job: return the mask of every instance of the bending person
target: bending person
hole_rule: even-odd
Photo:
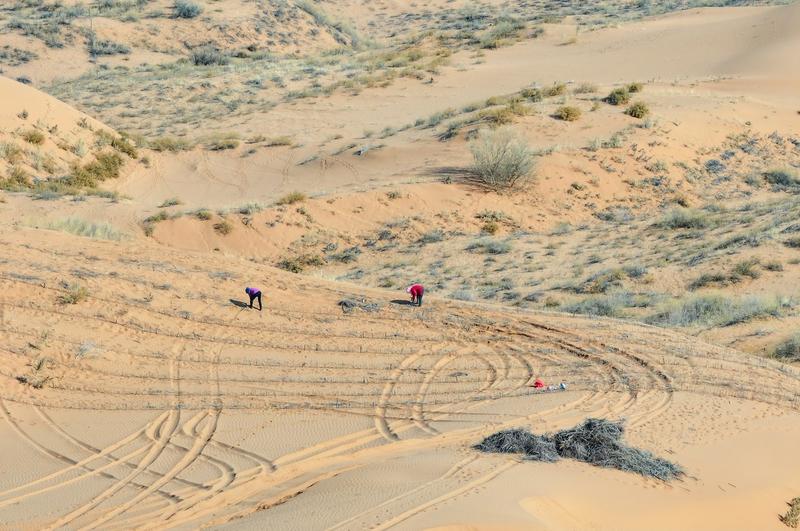
[[[258,308],[260,312],[262,309],[262,293],[260,289],[256,288],[246,287],[245,291],[248,295],[250,300],[249,305],[250,308],[253,308],[253,304],[254,300],[258,300],[259,307]]]
[[[424,287],[420,284],[414,284],[406,289],[407,293],[411,294],[411,300],[412,304],[416,303],[417,306],[421,306],[424,293]]]

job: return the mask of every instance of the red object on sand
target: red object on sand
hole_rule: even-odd
[[[544,382],[540,379],[537,378],[534,383],[533,386],[535,388],[544,388],[545,386]]]

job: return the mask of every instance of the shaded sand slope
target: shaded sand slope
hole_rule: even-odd
[[[47,231],[20,230],[0,235],[5,253],[0,268],[0,343],[5,360],[1,374],[0,519],[11,527],[130,528],[192,527],[227,523],[236,528],[318,529],[469,524],[551,528],[653,528],[649,514],[670,512],[663,527],[778,528],[775,514],[796,489],[800,460],[794,452],[776,453],[797,436],[800,382],[795,370],[661,330],[621,322],[532,313],[514,313],[486,306],[429,301],[420,309],[388,303],[398,295],[305,279],[236,259],[162,249],[136,242],[126,245],[80,240]],[[518,462],[515,458],[477,455],[468,446],[501,427],[523,425],[542,431],[571,425],[590,415],[628,419],[629,441],[686,465],[690,477],[672,486],[569,462],[552,465]],[[261,313],[241,308],[244,284],[264,288],[267,308]],[[342,313],[336,302],[355,295],[380,304],[378,311]],[[527,386],[534,377],[570,383],[568,393],[540,393]],[[436,510],[461,507],[479,492],[514,509],[506,512],[473,503],[471,510]],[[85,286],[87,298],[73,305],[57,301],[75,289],[62,282]],[[681,511],[700,500],[718,511],[712,523],[696,512]],[[624,510],[631,495],[640,503],[636,511]],[[729,493],[728,480],[749,500]],[[749,472],[731,479],[732,466]],[[773,438],[764,443],[764,426],[773,430]]]

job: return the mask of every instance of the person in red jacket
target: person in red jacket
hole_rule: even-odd
[[[424,292],[424,287],[420,284],[415,284],[410,286],[406,289],[407,293],[411,294],[411,302],[417,304],[417,306],[421,306]]]

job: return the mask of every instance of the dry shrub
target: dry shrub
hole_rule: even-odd
[[[522,453],[526,459],[552,462],[562,458],[571,458],[598,466],[632,472],[666,481],[682,476],[684,472],[680,466],[655,456],[649,452],[628,446],[621,441],[625,430],[621,422],[616,423],[605,419],[588,418],[581,425],[552,434],[539,436],[521,428],[501,431],[486,438],[474,448],[484,452],[501,453]]]
[[[519,134],[508,128],[500,128],[496,130],[481,131],[478,138],[471,142],[469,146],[474,158],[472,173],[474,180],[483,186],[493,190],[511,189],[530,176],[534,168],[534,154],[525,141]]]
[[[563,83],[556,83],[551,86],[542,89],[542,95],[545,97],[553,97],[558,96],[565,95],[567,91],[567,86]]]
[[[556,451],[555,442],[549,437],[536,435],[524,429],[514,428],[496,433],[487,437],[473,448],[488,453],[507,453],[524,454],[526,459],[549,462],[558,461],[560,457]]]
[[[555,117],[561,120],[568,121],[572,122],[578,120],[582,114],[580,109],[576,107],[572,106],[562,106],[557,109],[554,114]]]
[[[215,223],[213,227],[216,232],[221,235],[227,235],[231,233],[233,229],[233,225],[226,220],[222,220],[221,222]]]
[[[307,198],[306,194],[296,191],[297,192],[292,192],[284,196],[277,201],[277,205],[289,205],[297,203],[306,200]]]
[[[797,497],[786,503],[789,507],[787,514],[779,516],[780,520],[788,527],[796,529],[800,523],[800,497]]]

